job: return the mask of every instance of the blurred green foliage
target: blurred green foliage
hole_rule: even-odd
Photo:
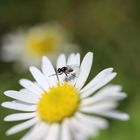
[[[94,51],[94,67],[90,79],[98,72],[104,68],[109,67],[113,67],[118,73],[118,77],[112,82],[123,85],[124,91],[128,93],[128,98],[120,104],[120,109],[129,113],[130,115],[130,121],[126,122],[114,121],[110,121],[110,125],[109,129],[101,131],[100,135],[96,138],[92,138],[89,140],[138,140],[140,137],[140,112],[139,108],[140,104],[140,84],[140,29],[140,0],[58,0],[12,0],[0,0],[0,35],[1,37],[5,34],[21,26],[29,26],[38,23],[48,21],[56,21],[60,23],[68,29],[75,37],[75,42],[80,44],[82,51],[82,55],[89,51]],[[17,73],[13,71],[11,63],[5,63],[1,61],[0,64],[0,102],[2,102],[9,99],[3,96],[3,91],[10,89],[19,89],[20,87],[18,83],[19,78],[28,77],[29,73]],[[0,107],[0,140],[17,140],[24,134],[22,133],[8,137],[5,136],[4,132],[15,123],[4,123],[2,120],[4,116],[14,111],[8,111]]]

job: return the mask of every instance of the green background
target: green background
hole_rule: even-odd
[[[11,31],[16,29],[17,27],[34,25],[34,24],[47,21],[56,21],[61,24],[74,35],[75,40],[73,41],[80,45],[82,52],[82,56],[89,51],[94,51],[94,67],[92,72],[91,70],[91,76],[89,79],[103,69],[109,67],[113,67],[118,74],[117,78],[112,82],[123,86],[123,90],[128,93],[128,98],[120,103],[120,109],[130,114],[130,121],[125,122],[110,120],[110,125],[109,129],[101,131],[99,136],[89,139],[91,140],[140,140],[140,1],[138,0],[0,0],[0,39],[5,34]],[[10,89],[19,89],[20,87],[18,83],[18,79],[25,77],[29,77],[29,72],[21,73],[17,73],[13,71],[12,67],[12,63],[5,63],[0,60],[0,102],[3,102],[5,100],[9,100],[9,98],[3,96],[3,91]],[[0,140],[17,140],[25,133],[21,133],[8,137],[5,136],[4,133],[8,128],[17,123],[4,123],[2,120],[4,116],[10,113],[13,113],[13,111],[4,109],[0,106]]]

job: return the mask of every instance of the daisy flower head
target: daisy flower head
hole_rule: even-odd
[[[118,119],[123,121],[128,120],[129,116],[125,113],[116,110],[117,104],[118,101],[124,99],[127,95],[121,91],[121,86],[117,85],[107,85],[116,75],[112,68],[105,69],[95,76],[90,82],[85,85],[91,69],[92,67],[93,55],[90,51],[83,58],[82,62],[80,62],[80,53],[75,54],[71,53],[66,60],[66,55],[62,54],[58,57],[57,61],[56,72],[50,60],[46,57],[42,57],[42,67],[41,72],[38,68],[31,66],[30,71],[35,80],[36,81],[32,81],[25,79],[21,79],[20,84],[24,87],[19,91],[10,90],[3,93],[7,96],[15,100],[11,102],[6,102],[2,103],[3,107],[16,110],[21,111],[20,113],[12,114],[5,117],[4,120],[8,122],[13,121],[25,121],[18,124],[9,129],[6,133],[7,135],[11,135],[26,129],[31,128],[27,134],[20,139],[23,140],[30,140],[34,139],[39,140],[86,140],[87,137],[92,136],[96,136],[100,129],[105,129],[108,125],[108,121],[104,118],[111,118]],[[76,75],[76,69],[69,66],[74,66],[79,67],[79,71]],[[73,78],[69,79],[69,78],[72,74]]]
[[[75,51],[78,49],[77,45],[71,43],[70,35],[66,31],[63,27],[58,24],[54,23],[47,23],[45,24],[41,24],[37,26],[37,25],[28,29],[22,29],[17,30],[17,32],[6,35],[3,40],[2,55],[2,59],[5,61],[12,61],[17,62],[16,64],[16,68],[19,67],[25,69],[29,67],[30,65],[34,65],[39,66],[41,57],[45,55],[47,55],[52,61],[56,60],[56,56],[62,52],[67,53],[71,51]]]

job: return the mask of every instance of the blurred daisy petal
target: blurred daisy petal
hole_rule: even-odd
[[[80,49],[79,48],[78,45],[74,44],[71,42],[71,38],[68,34],[68,33],[62,26],[57,23],[43,23],[45,24],[41,24],[28,28],[21,28],[15,32],[13,33],[9,33],[8,35],[4,36],[4,38],[2,41],[2,45],[1,49],[2,59],[5,61],[11,61],[15,62],[16,65],[15,70],[23,70],[27,69],[30,65],[40,66],[40,61],[41,57],[47,55],[54,62],[59,54],[62,52],[67,54],[72,51],[76,51]]]

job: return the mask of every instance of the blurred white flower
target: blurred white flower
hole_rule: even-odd
[[[71,54],[66,62],[66,57],[63,53],[58,57],[57,64],[57,74],[55,71],[50,61],[47,57],[43,57],[42,62],[42,71],[35,67],[30,67],[30,71],[35,80],[35,82],[25,79],[20,80],[20,84],[24,87],[19,91],[10,90],[3,94],[16,100],[7,102],[2,103],[2,106],[7,108],[25,112],[23,113],[12,114],[5,117],[4,120],[9,122],[12,121],[16,121],[27,120],[9,129],[6,133],[8,135],[14,134],[18,132],[26,129],[32,127],[31,130],[20,140],[58,140],[84,140],[91,135],[96,136],[100,129],[105,129],[108,125],[108,121],[102,117],[118,119],[124,121],[129,119],[129,116],[126,114],[115,110],[118,101],[124,99],[127,95],[121,91],[121,87],[117,85],[112,85],[104,86],[108,83],[113,79],[116,75],[112,68],[108,68],[102,71],[95,77],[86,85],[85,84],[90,72],[92,65],[93,58],[93,54],[90,52],[85,55],[85,56],[80,66],[80,54]],[[65,73],[58,74],[58,68],[61,68],[70,66],[75,65],[79,67],[79,75],[72,80],[63,81],[65,78],[71,74],[72,73],[67,73],[66,77]]]
[[[71,43],[71,38],[61,26],[55,23],[56,24],[51,23],[53,24],[44,24],[32,27],[32,28],[25,30],[21,29],[16,32],[15,33],[6,35],[3,40],[2,55],[2,59],[6,61],[12,61],[17,62],[16,68],[19,67],[22,71],[22,68],[27,68],[31,65],[34,65],[39,66],[41,57],[44,55],[46,55],[54,62],[56,59],[58,54],[60,54],[60,52],[66,53],[66,54],[72,51],[77,51],[78,48],[77,45]]]

